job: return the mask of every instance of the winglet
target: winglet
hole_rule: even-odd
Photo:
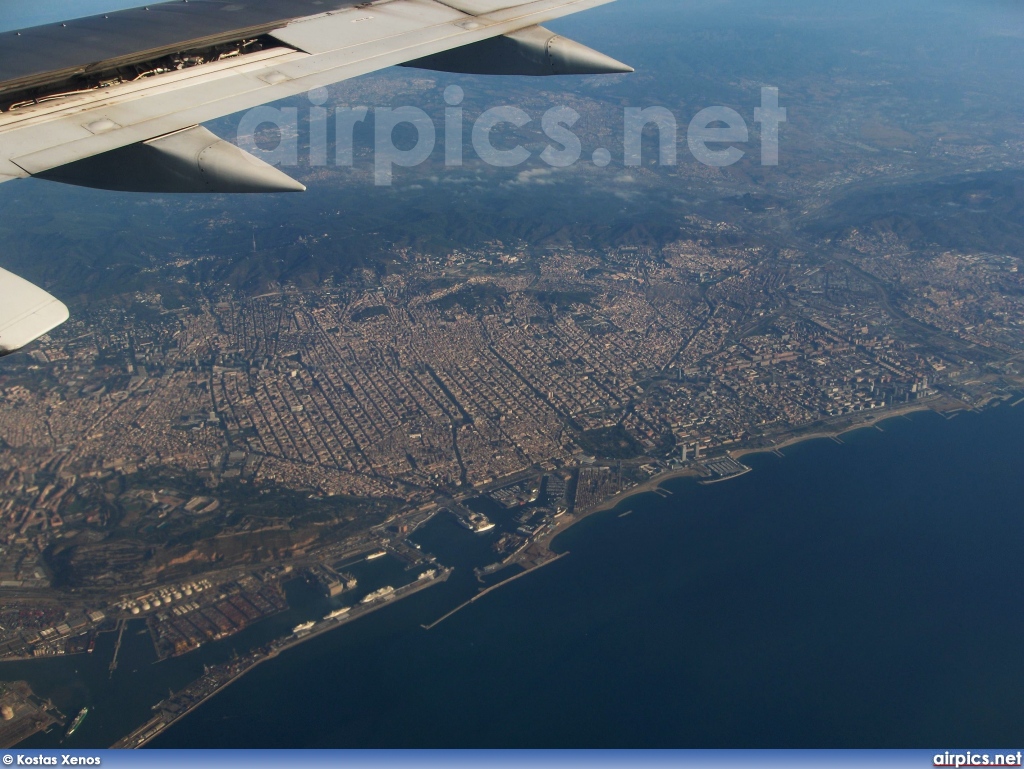
[[[61,302],[37,286],[5,270],[0,269],[0,356],[14,352],[65,322],[69,317],[68,308]]]

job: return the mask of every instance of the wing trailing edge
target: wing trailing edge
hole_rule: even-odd
[[[13,177],[35,176],[97,188],[140,191],[277,191],[302,188],[295,182],[254,165],[196,127],[204,122],[391,66],[410,63],[417,67],[469,73],[544,75],[629,72],[632,68],[537,25],[613,0],[379,0],[355,4],[350,0],[257,0],[198,0],[151,6],[190,23],[151,39],[161,25],[143,24],[135,47],[121,39],[147,12],[92,18],[86,26],[95,34],[61,60],[59,42],[66,32],[76,41],[84,30],[75,25],[24,31],[25,38],[37,41],[40,55],[22,69],[18,56],[0,56],[0,104],[0,182]],[[215,26],[206,13],[221,6],[247,13],[244,28],[231,32],[220,17]],[[75,69],[68,64],[106,53],[115,58]],[[55,52],[52,80],[43,69],[43,49]],[[195,37],[168,54],[171,41],[181,39],[187,28]],[[110,23],[115,32],[124,23],[115,44],[99,33]],[[301,18],[283,19],[314,7],[323,11]],[[131,53],[136,48],[152,51],[157,60]],[[140,179],[142,170],[153,174],[151,180]]]

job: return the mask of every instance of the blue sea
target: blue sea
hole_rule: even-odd
[[[668,497],[646,494],[624,500],[619,508],[586,519],[555,539],[555,549],[569,555],[489,594],[432,629],[423,628],[479,589],[470,571],[459,568],[450,581],[317,638],[252,671],[152,742],[153,747],[919,747],[1024,743],[1024,577],[1024,404],[946,418],[930,412],[895,418],[834,440],[815,440],[744,459],[755,471],[728,482],[703,486],[685,478],[667,482]],[[93,710],[70,747],[105,747],[147,718],[149,706],[202,671],[200,667],[272,635],[313,609],[310,597],[294,591],[295,610],[184,658],[154,664],[148,638],[132,625],[115,674],[107,672],[112,636],[105,636],[94,656],[8,665],[3,678],[25,677],[69,712],[87,702]],[[477,559],[482,544],[442,516],[421,537],[446,563]],[[55,744],[55,735],[34,737],[33,745]]]

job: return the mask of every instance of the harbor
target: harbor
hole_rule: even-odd
[[[846,717],[869,723],[880,708],[895,702],[899,731],[925,743],[940,733],[995,735],[1001,726],[970,714],[994,697],[1017,718],[1022,710],[1003,685],[1005,670],[1016,671],[1018,620],[1002,636],[981,638],[946,612],[935,619],[951,622],[949,634],[934,635],[934,625],[921,623],[920,589],[950,590],[976,627],[1001,620],[1013,599],[991,595],[992,563],[1000,564],[999,579],[1013,583],[1013,554],[1021,548],[1020,526],[1008,507],[1020,489],[965,488],[959,480],[1015,453],[1021,421],[999,424],[1018,409],[948,421],[925,414],[847,435],[843,446],[827,440],[791,447],[783,460],[768,452],[744,459],[755,470],[742,481],[701,486],[692,478],[669,481],[670,498],[645,495],[563,531],[553,548],[573,556],[502,585],[425,632],[444,612],[408,611],[402,627],[376,622],[364,632],[292,657],[284,670],[261,672],[210,705],[210,713],[175,727],[152,746],[199,745],[378,747],[384,734],[393,747],[445,746],[465,742],[467,724],[484,747],[528,738],[561,747],[575,741],[700,745],[715,724],[740,724],[758,741],[768,744],[826,739]],[[958,698],[931,705],[926,722],[901,706],[911,698],[898,681],[879,674],[878,659],[895,660],[917,680],[950,681],[949,662],[963,649],[987,649],[985,676]],[[933,558],[937,543],[971,556],[996,553],[1000,560],[954,573]],[[298,714],[267,715],[291,680],[309,704]],[[809,703],[792,689],[776,685],[780,677],[830,694]],[[442,519],[433,534],[458,537],[453,546],[469,544],[473,535]],[[910,567],[923,580],[894,586],[890,574]],[[658,715],[651,720],[634,718],[639,697]],[[923,495],[923,504],[908,509],[901,494]],[[497,693],[482,715],[480,701],[487,692]],[[829,656],[807,655],[810,647],[829,648]],[[833,655],[843,657],[843,666],[822,666]],[[968,444],[981,450],[965,457]],[[759,699],[750,702],[751,681]]]
[[[170,726],[202,705],[260,665],[312,639],[389,605],[390,600],[378,600],[379,596],[318,621],[309,621],[294,628],[292,633],[245,655],[238,656],[223,664],[207,668],[202,676],[180,692],[173,693],[152,708],[157,713],[148,721],[110,747],[132,749],[142,747],[165,731]],[[397,589],[392,588],[388,595],[391,600],[406,598],[432,586],[446,581],[451,573],[451,569],[441,569],[428,578],[423,578]]]
[[[166,643],[169,627],[181,632],[208,627],[210,654],[204,652],[202,670],[170,687],[173,693],[153,706],[144,723],[116,741],[117,746],[136,747],[148,744],[185,716],[264,662],[279,656],[281,652],[449,578],[456,569],[462,576],[447,593],[453,600],[433,617],[417,618],[417,626],[432,631],[467,607],[568,554],[564,546],[554,550],[552,541],[595,513],[617,506],[633,495],[658,489],[652,497],[670,504],[679,494],[679,485],[660,485],[673,478],[690,478],[696,488],[735,478],[759,466],[739,462],[736,455],[713,455],[672,471],[653,474],[649,482],[637,482],[636,468],[619,462],[612,466],[584,466],[577,476],[548,474],[491,490],[476,491],[458,499],[442,499],[409,517],[394,519],[363,540],[310,553],[305,559],[246,576],[238,574],[192,589],[192,595],[175,601],[173,586],[123,603],[133,620],[110,619],[105,655],[112,664],[105,677],[135,673],[138,661],[122,662],[129,636],[151,635],[160,660],[188,659],[196,647],[176,649]],[[296,604],[274,585],[288,581],[304,584],[315,602]],[[243,611],[256,612],[264,599],[271,611],[250,621]],[[637,505],[616,514],[619,519],[633,521]],[[771,445],[760,451],[765,458],[784,456]],[[88,734],[97,726],[91,714],[83,727]],[[800,435],[801,440],[832,435]],[[835,441],[836,448],[844,449],[847,441]],[[222,651],[238,648],[226,658]],[[75,713],[76,704],[64,712]],[[267,636],[272,627],[278,635]]]

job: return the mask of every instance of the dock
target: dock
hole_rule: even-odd
[[[112,677],[114,671],[116,670],[118,657],[125,629],[128,621],[123,619],[118,621],[118,635],[116,641],[112,659],[109,668],[109,677]]]
[[[290,635],[277,639],[266,646],[206,670],[202,676],[191,683],[183,690],[170,696],[153,707],[156,714],[148,721],[112,745],[112,749],[134,749],[141,748],[183,717],[197,708],[260,665],[309,640],[394,603],[399,600],[446,581],[453,570],[445,567],[435,578],[416,581],[397,589],[391,599],[353,607],[350,613],[337,619],[319,621],[311,631],[298,636]]]
[[[29,684],[23,680],[12,682],[0,682],[0,705],[10,708],[11,719],[0,721],[0,748],[10,748],[37,733],[48,730],[55,725],[64,723],[64,717],[49,700],[45,700],[34,694]]]

